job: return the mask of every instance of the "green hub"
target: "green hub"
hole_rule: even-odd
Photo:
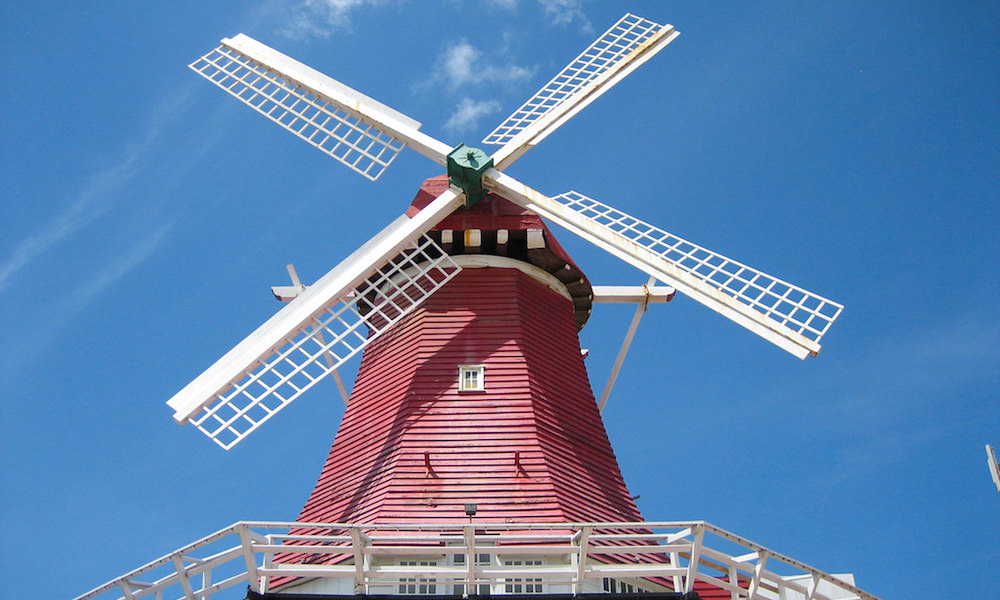
[[[471,207],[482,199],[486,192],[482,184],[482,175],[485,170],[493,166],[493,159],[480,149],[460,144],[447,155],[447,172],[451,184],[459,187],[464,191],[466,198],[466,207]]]

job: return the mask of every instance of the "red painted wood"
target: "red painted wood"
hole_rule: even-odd
[[[384,337],[367,347],[344,419],[317,484],[298,519],[313,522],[420,522],[465,519],[464,504],[478,504],[477,521],[605,521],[642,520],[622,478],[597,410],[580,351],[571,302],[515,269],[466,269]],[[458,392],[458,365],[485,364],[486,392]]]
[[[581,353],[573,303],[520,271],[507,268],[469,268],[460,273],[390,331],[366,347],[349,404],[317,482],[297,519],[301,522],[400,523],[463,522],[466,504],[477,504],[476,523],[643,521],[625,484],[599,414]],[[573,264],[538,217],[496,196],[470,209],[461,209],[440,223],[436,229],[545,229],[547,244],[561,260]],[[485,364],[485,392],[458,392],[458,365]],[[410,210],[418,210],[447,187],[446,178],[435,178],[424,183]],[[303,558],[285,555],[276,560],[292,563]],[[698,586],[703,598],[713,597],[707,588]],[[347,556],[330,556],[324,560],[338,562]]]

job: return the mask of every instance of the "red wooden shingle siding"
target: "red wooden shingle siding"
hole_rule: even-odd
[[[305,522],[422,522],[463,519],[465,503],[478,504],[477,521],[560,522],[642,520],[625,486],[594,401],[582,359],[570,302],[519,271],[511,269],[467,269],[427,300],[422,307],[366,349],[347,411],[316,487],[298,518]],[[458,365],[485,364],[486,392],[457,392]]]

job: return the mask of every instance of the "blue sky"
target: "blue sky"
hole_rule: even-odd
[[[604,419],[629,487],[650,520],[702,519],[829,572],[854,572],[860,587],[884,598],[996,598],[1000,590],[1000,497],[986,469],[984,444],[1000,444],[1000,208],[1000,37],[996,3],[704,3],[692,2],[270,0],[266,2],[6,3],[0,8],[0,59],[3,65],[0,230],[0,521],[4,597],[72,597],[237,520],[292,520],[314,484],[343,409],[332,383],[313,390],[229,453],[173,419],[164,401],[279,308],[268,286],[287,283],[284,265],[292,261],[305,282],[314,281],[406,208],[421,180],[439,171],[417,153],[404,153],[376,184],[363,179],[255,114],[184,67],[228,36],[244,32],[423,122],[425,132],[450,142],[477,142],[626,10],[677,27],[681,38],[510,168],[510,174],[548,194],[576,189],[693,241],[845,304],[818,357],[801,362],[686,298],[653,307],[645,317]],[[603,386],[633,308],[604,306],[581,334],[593,386]],[[595,284],[641,284],[647,279],[564,232],[558,237]]]

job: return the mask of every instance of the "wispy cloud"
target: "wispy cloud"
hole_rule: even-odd
[[[989,410],[961,393],[968,385],[1000,370],[1000,321],[980,313],[972,313],[915,330],[909,337],[898,336],[847,363],[835,374],[836,382],[818,382],[824,391],[804,392],[805,397],[823,397],[830,390],[842,390],[839,397],[834,396],[822,405],[810,405],[810,421],[836,423],[841,439],[829,441],[835,467],[813,483],[828,486],[873,476],[892,466],[908,461],[921,450],[955,435],[958,428],[965,426],[965,419]],[[842,384],[846,381],[852,382],[848,388]]]
[[[303,39],[311,37],[329,37],[335,30],[350,27],[350,12],[368,6],[373,7],[387,4],[386,0],[304,0],[295,7],[287,16],[287,22],[278,30],[279,34],[294,39]]]
[[[34,260],[90,224],[115,205],[121,198],[118,194],[142,169],[165,128],[174,118],[179,107],[184,104],[187,96],[185,92],[177,95],[162,104],[153,112],[145,133],[139,141],[128,146],[119,160],[93,174],[69,203],[41,228],[16,244],[10,255],[0,262],[0,294],[9,284],[9,280]]]
[[[96,275],[69,294],[68,300],[62,303],[72,306],[84,306],[93,298],[98,296],[121,279],[126,274],[151,256],[173,226],[173,221],[168,221],[155,230],[145,233],[128,248],[114,257],[111,261],[104,265]]]
[[[439,56],[431,78],[432,82],[442,82],[452,91],[461,88],[499,84],[509,84],[530,79],[535,71],[535,67],[526,67],[509,62],[503,63],[492,62],[482,54],[484,53],[464,39],[443,49]]]
[[[470,98],[463,98],[456,107],[453,113],[444,126],[445,131],[451,134],[460,134],[475,130],[478,126],[481,119],[499,111],[501,106],[497,100],[475,101]]]
[[[152,256],[173,226],[173,220],[161,224],[157,229],[144,233],[128,247],[118,253],[84,281],[67,292],[42,297],[48,304],[41,310],[49,318],[19,326],[30,327],[31,335],[17,335],[22,341],[18,344],[5,344],[0,350],[0,362],[7,366],[6,373],[13,378],[20,370],[20,365],[31,362],[36,354],[48,346],[59,334],[63,327],[89,306],[98,297],[118,282],[133,269]]]
[[[569,25],[576,22],[580,24],[582,30],[591,32],[593,28],[582,7],[582,0],[538,0],[543,7],[544,13],[550,24],[555,25]]]

